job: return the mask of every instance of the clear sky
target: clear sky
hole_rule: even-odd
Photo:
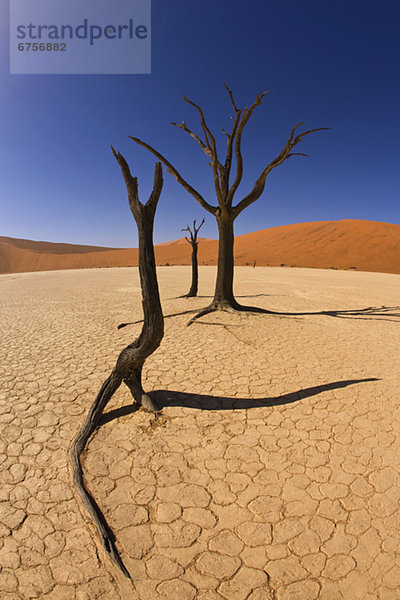
[[[191,137],[169,123],[185,120],[188,126],[200,133],[197,113],[182,100],[184,94],[201,105],[223,151],[226,142],[220,128],[229,128],[232,109],[222,83],[228,82],[240,107],[252,103],[257,91],[271,91],[254,113],[243,135],[244,175],[236,200],[247,193],[264,166],[280,151],[293,125],[305,120],[307,128],[327,126],[332,130],[309,135],[297,150],[308,153],[310,158],[292,158],[270,174],[263,196],[236,219],[236,235],[279,225],[310,221],[346,219],[366,219],[400,224],[399,179],[400,87],[400,2],[396,0],[278,0],[200,0],[152,0],[152,73],[148,75],[9,75],[9,2],[0,0],[0,235],[32,239],[130,248],[137,244],[136,227],[128,206],[125,188],[118,165],[110,152],[111,143],[124,154],[138,179],[142,201],[151,190],[154,158],[127,138],[134,135],[157,147],[209,202],[216,203],[208,160]],[[215,221],[167,172],[156,218],[155,241],[162,242],[182,237],[181,229],[195,218],[207,218],[201,235],[217,238]]]

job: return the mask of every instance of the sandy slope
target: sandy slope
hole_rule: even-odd
[[[400,225],[362,220],[331,221],[304,223],[270,228],[237,237],[235,241],[235,260],[237,265],[252,265],[255,260],[258,266],[289,266],[346,269],[354,268],[358,270],[394,273],[400,273]],[[4,273],[81,268],[131,266],[137,266],[137,249],[118,249],[37,242],[0,237],[0,272]],[[175,265],[190,264],[190,245],[182,238],[156,246],[156,258],[159,265]],[[203,265],[216,265],[217,249],[217,241],[208,239],[202,239],[199,246],[199,262]]]

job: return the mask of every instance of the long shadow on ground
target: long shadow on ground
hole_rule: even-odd
[[[391,307],[385,306],[381,306],[379,307],[368,307],[356,309],[331,310],[323,311],[297,312],[284,312],[274,311],[253,307],[248,307],[251,311],[269,314],[276,316],[308,316],[319,315],[340,318],[352,318],[368,320],[375,318],[379,318],[381,320],[395,321],[397,319],[384,318],[387,317],[400,317],[400,306]]]
[[[257,294],[237,295],[235,295],[235,298],[246,298],[265,297],[272,297],[272,296],[276,297],[276,295],[274,294],[266,294],[261,293]],[[191,298],[211,298],[215,296],[209,295],[197,295],[195,296]],[[175,299],[184,298],[188,296],[179,296],[177,297],[172,298]],[[190,298],[188,298],[188,299],[192,299]]]
[[[184,407],[202,410],[241,410],[253,408],[281,406],[294,403],[309,397],[314,396],[326,391],[343,388],[353,385],[365,382],[380,381],[379,377],[338,381],[302,389],[275,397],[269,397],[253,399],[247,398],[237,398],[186,393],[176,391],[158,390],[151,393],[152,398],[157,404],[159,410],[168,407]],[[107,423],[115,419],[135,412],[137,409],[137,405],[128,405],[110,411],[104,414],[101,421],[101,425]]]
[[[301,312],[295,312],[275,311],[252,306],[242,306],[238,312],[246,312],[258,314],[264,314],[281,318],[292,317],[315,316],[326,316],[338,318],[362,320],[373,320],[398,322],[398,318],[400,318],[400,306],[388,307],[390,306],[372,307],[368,307],[356,309],[346,309],[319,311]],[[198,312],[200,317],[202,314],[202,309],[192,309],[170,314],[164,315],[164,319]],[[123,323],[118,325],[117,329],[130,325],[142,323],[143,319],[133,322]],[[189,323],[197,321],[191,320]]]

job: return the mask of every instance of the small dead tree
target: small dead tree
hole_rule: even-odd
[[[139,270],[144,318],[142,330],[138,338],[122,350],[110,375],[104,382],[89,412],[81,429],[75,438],[70,449],[70,455],[73,471],[73,481],[80,498],[97,529],[105,549],[111,559],[127,577],[130,577],[115,547],[115,538],[95,500],[85,487],[80,457],[89,439],[99,424],[103,410],[122,383],[126,384],[130,391],[136,404],[151,412],[158,412],[154,402],[144,391],[142,385],[142,368],[146,359],[159,347],[164,334],[164,320],[160,301],[153,245],[153,226],[155,213],[163,184],[161,162],[155,165],[153,190],[146,204],[139,202],[137,177],[132,177],[128,164],[123,156],[112,148],[113,153],[120,166],[127,188],[130,207],[138,227],[139,243]]]
[[[190,235],[190,238],[185,236],[186,241],[191,245],[192,251],[191,257],[192,267],[192,281],[190,289],[188,293],[184,297],[194,297],[197,295],[198,287],[198,260],[197,256],[198,252],[198,233],[205,221],[204,217],[201,223],[196,229],[196,218],[193,222],[193,232],[189,226],[181,231],[188,231]]]
[[[207,125],[203,111],[201,107],[185,97],[183,99],[199,113],[204,139],[189,129],[185,122],[171,124],[181,129],[192,137],[210,160],[217,201],[215,206],[206,201],[203,196],[186,181],[175,167],[159,152],[151,146],[138,138],[129,136],[135,142],[148,150],[165,164],[167,169],[176,179],[195,199],[203,208],[215,216],[218,225],[219,237],[217,275],[214,296],[210,305],[198,313],[188,324],[203,315],[218,310],[247,310],[261,312],[263,310],[250,307],[243,307],[235,300],[233,292],[234,262],[234,221],[241,212],[257,200],[264,191],[267,176],[290,157],[309,155],[292,151],[308,134],[329,128],[312,129],[296,134],[296,130],[305,123],[299,123],[293,127],[287,140],[282,149],[274,159],[264,167],[249,193],[234,206],[233,201],[243,175],[243,161],[241,145],[243,131],[253,113],[254,109],[260,105],[267,92],[257,93],[256,98],[252,105],[243,109],[237,106],[231,90],[225,85],[235,115],[231,117],[233,124],[230,133],[222,130],[227,139],[225,160],[221,162],[218,156],[216,139]],[[234,157],[236,161],[236,172],[233,184],[229,181]]]

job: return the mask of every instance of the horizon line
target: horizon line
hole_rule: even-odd
[[[284,225],[277,225],[247,232],[234,236],[237,238],[244,236],[271,229],[277,229],[283,227],[287,227],[295,225],[302,225],[314,223],[336,223],[346,221],[357,221],[369,223],[376,223],[396,226],[400,227],[400,224],[387,222],[388,221],[379,221],[367,219],[347,218],[340,219],[321,220],[313,221],[304,221],[292,223],[288,223]],[[103,246],[100,244],[80,242],[70,242],[45,240],[41,239],[37,240],[30,238],[23,238],[6,235],[0,235],[0,239],[5,238],[22,241],[28,241],[38,243],[58,244],[74,246],[83,246],[97,248],[102,248],[112,250],[124,250],[135,249],[135,246],[128,247],[126,246]],[[184,236],[173,239],[169,239],[165,241],[161,241],[153,244],[156,246],[163,244],[172,243],[184,239]],[[204,240],[218,242],[218,238],[200,237],[199,241]]]

